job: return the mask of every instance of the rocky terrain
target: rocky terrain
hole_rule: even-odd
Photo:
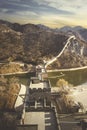
[[[7,61],[5,62],[12,61],[21,61],[29,63],[36,64],[40,63],[44,57],[48,57],[49,58],[58,54],[62,47],[64,42],[64,41],[69,37],[64,34],[57,33],[57,34],[51,31],[49,32],[42,29],[36,25],[30,24],[25,25],[13,24],[9,23],[9,25],[8,26],[8,22],[4,23],[2,22],[0,25],[0,61]]]
[[[58,69],[68,68],[66,69],[71,68],[80,67],[87,66],[87,53],[86,49],[87,51],[87,46],[85,42],[84,42],[79,39],[74,39],[76,40],[72,40],[70,45],[65,49],[63,53],[55,62],[48,66],[48,69],[53,69],[53,68],[57,69],[60,68]]]
[[[63,48],[66,43],[69,36],[74,34],[75,35],[77,39],[76,41],[72,41],[72,44],[68,47],[57,61],[49,67],[47,68],[63,68],[74,67],[83,66],[87,65],[87,45],[85,37],[86,37],[86,29],[79,27],[71,29],[73,30],[68,29],[68,31],[65,30],[67,30],[66,28],[62,29],[50,29],[47,27],[40,25],[35,25],[31,24],[21,25],[17,23],[12,23],[0,20],[0,62],[20,61],[30,64],[35,65],[43,63],[44,58],[47,61],[51,59],[57,55]]]

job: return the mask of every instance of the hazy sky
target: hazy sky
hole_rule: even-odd
[[[22,24],[26,23],[43,24],[52,27],[58,27],[68,25],[74,26],[75,25],[79,25],[87,27],[87,0],[0,0],[0,19],[9,20],[7,21],[22,23]]]

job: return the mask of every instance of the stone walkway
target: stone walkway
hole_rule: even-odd
[[[38,130],[58,130],[57,127],[56,117],[55,116],[53,111],[49,111],[45,112],[44,111],[42,112],[27,112],[25,113],[24,124],[27,125],[25,124],[33,125],[31,124],[35,125],[38,125]]]

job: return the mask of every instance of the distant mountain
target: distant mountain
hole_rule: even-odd
[[[53,31],[53,29],[52,29],[47,26],[40,24],[37,25],[37,26],[44,30],[49,31]]]
[[[85,29],[84,27],[80,26],[75,26],[74,28],[73,26],[73,31],[77,31]]]
[[[79,37],[80,38],[82,39],[80,40],[85,40],[87,43],[87,29],[81,26],[69,27],[71,26],[65,26],[61,28],[56,29],[58,28],[55,29],[56,32],[60,32],[64,33],[73,34]]]
[[[84,28],[80,26],[71,27],[69,26],[64,26],[64,27],[57,29],[63,32],[73,31],[77,31],[85,29],[86,28]]]
[[[3,61],[7,62],[10,61],[21,61],[26,63],[30,63],[34,65],[42,63],[43,63],[44,58],[47,61],[58,55],[61,50],[62,50],[66,43],[68,38],[70,37],[69,33],[70,31],[66,32],[59,31],[59,29],[58,28],[58,32],[52,29],[53,30],[51,30],[43,25],[39,25],[29,24],[21,25],[17,23],[12,23],[0,20],[0,62]],[[76,27],[73,29],[78,30],[80,31],[76,32],[78,31],[71,31],[71,34],[72,36],[74,33],[79,34],[74,36],[76,36],[76,40],[72,40],[72,44],[65,50],[63,54],[58,60],[55,64],[54,67],[55,69],[57,65],[57,67],[62,68],[81,66],[87,65],[87,43],[80,38],[80,36],[86,36],[86,31],[87,30],[83,29],[80,27]],[[62,30],[70,30],[70,27],[64,27],[66,28],[62,28]],[[78,65],[77,63],[78,60]],[[66,29],[67,28],[69,29]],[[84,50],[81,50],[82,49]]]
[[[85,41],[87,42],[87,29],[81,29],[83,30],[79,30],[78,32]]]
[[[66,32],[74,30],[73,29],[73,28],[69,26],[65,26],[59,29],[61,32]]]

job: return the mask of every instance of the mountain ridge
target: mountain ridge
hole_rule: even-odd
[[[40,26],[40,28],[38,25],[30,24],[21,25],[16,23],[11,23],[0,21],[0,49],[1,47],[0,54],[0,61],[6,61],[4,62],[15,61],[21,61],[27,63],[34,64],[32,65],[42,64],[44,59],[47,61],[58,55],[63,48],[67,41],[71,34],[72,36],[73,34],[72,30],[70,34],[70,32],[64,32],[58,31],[58,32],[53,29],[50,31],[49,32],[49,28],[44,28]],[[54,67],[58,68],[77,67],[76,60],[79,61],[78,64],[79,62],[78,66],[85,66],[87,63],[87,43],[83,40],[81,38],[79,33],[76,37],[78,39],[75,41],[71,41],[72,43],[69,48],[65,50],[64,54],[59,58],[55,64],[56,64]],[[81,48],[83,47],[83,55],[82,55],[77,51],[81,52]],[[72,65],[71,58],[73,62],[73,67]],[[82,27],[77,27],[77,29],[80,28]],[[68,63],[67,64],[67,65],[64,64]],[[77,44],[78,42],[78,46]],[[76,30],[76,27],[75,28]],[[51,67],[52,69],[52,66]]]

